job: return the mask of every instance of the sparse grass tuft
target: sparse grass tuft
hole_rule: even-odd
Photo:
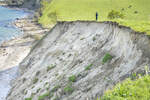
[[[53,96],[49,93],[51,92],[46,92],[46,93],[38,97],[38,100],[42,100],[49,99]]]
[[[61,86],[60,85],[56,85],[51,91],[52,92],[54,92],[58,90]]]
[[[87,66],[86,65],[85,70],[90,70],[93,65],[94,64],[91,64]]]
[[[96,37],[93,37],[93,41],[97,40],[96,39]]]
[[[64,92],[67,93],[72,93],[74,90],[71,84],[66,84],[68,85],[64,88]]]
[[[25,98],[25,100],[32,100],[32,98]]]
[[[76,77],[77,76],[73,75],[69,77],[69,81],[71,82],[75,82],[76,81]]]
[[[56,67],[56,65],[51,65],[47,67],[47,72]]]
[[[102,64],[103,64],[112,59],[114,57],[108,53],[106,53],[103,58],[102,60]]]
[[[38,82],[38,78],[34,78],[33,83],[34,84]]]

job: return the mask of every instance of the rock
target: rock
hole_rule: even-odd
[[[42,0],[6,0],[6,3],[10,6],[16,6],[26,8],[33,9],[31,10],[36,9],[40,7],[40,1]]]

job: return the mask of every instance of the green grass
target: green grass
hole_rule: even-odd
[[[91,64],[87,66],[86,65],[85,70],[90,70],[93,65],[94,64]]]
[[[25,98],[25,100],[32,100],[32,98]]]
[[[71,84],[69,82],[65,88],[64,87],[64,92],[66,93],[70,93],[69,94],[73,92],[74,90]]]
[[[60,85],[56,85],[51,91],[51,92],[55,92],[60,88],[62,87]]]
[[[59,21],[70,21],[83,20],[87,20],[91,21],[95,20],[95,13],[98,12],[99,16],[99,20],[97,21],[115,21],[119,23],[121,25],[128,26],[135,30],[139,32],[147,32],[147,34],[150,34],[150,10],[149,12],[150,6],[150,0],[54,0],[50,3],[46,2],[46,0],[43,4],[44,6],[42,9],[42,14],[43,14],[39,19],[39,23],[43,24],[43,26],[49,26],[53,21],[51,15],[52,14],[56,14],[58,22]],[[108,13],[112,11],[113,10],[118,11],[124,14],[126,16],[122,19],[114,19],[112,20],[108,19]]]
[[[47,67],[47,72],[56,67],[56,65],[51,65]]]
[[[54,95],[50,94],[50,92],[46,92],[46,93],[38,97],[38,100],[42,100],[49,99]]]
[[[103,58],[102,60],[102,64],[103,64],[112,59],[113,58],[111,54],[107,53],[106,53]]]
[[[76,77],[77,76],[73,75],[69,77],[69,81],[72,82],[76,82]]]
[[[97,99],[100,100],[150,100],[150,77],[149,75],[145,75],[147,76],[144,76],[141,78],[134,80],[128,79],[126,80],[122,83],[117,84],[114,88],[115,89],[109,90],[107,91],[101,99]]]

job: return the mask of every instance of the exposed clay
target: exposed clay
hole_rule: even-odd
[[[51,98],[52,100],[57,98],[57,100],[96,100],[96,98],[102,96],[105,90],[112,87],[112,86],[128,77],[134,72],[143,72],[145,65],[150,65],[150,41],[148,37],[144,34],[138,34],[132,30],[125,27],[121,27],[116,24],[111,23],[83,22],[78,21],[76,22],[60,22],[41,40],[34,46],[29,54],[22,62],[19,69],[20,75],[13,84],[13,88],[9,94],[6,100],[24,100],[25,98],[32,97],[32,100],[38,100],[39,95],[42,95],[48,91],[53,95]],[[65,93],[64,89],[69,83],[68,78],[73,75],[77,76],[76,81],[72,83],[71,88],[73,88],[73,93]],[[109,61],[102,65],[102,60],[106,53],[112,54],[113,59]],[[85,70],[86,66],[91,65],[89,64],[93,64],[90,70]],[[48,66],[53,66],[51,65],[55,66],[51,70],[47,70]],[[55,86],[59,86],[59,88],[53,92],[52,91]],[[43,100],[50,100],[48,97]],[[39,79],[35,82],[34,81],[35,79]]]

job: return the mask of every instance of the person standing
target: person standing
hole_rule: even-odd
[[[96,12],[96,22],[98,19],[98,12]]]

